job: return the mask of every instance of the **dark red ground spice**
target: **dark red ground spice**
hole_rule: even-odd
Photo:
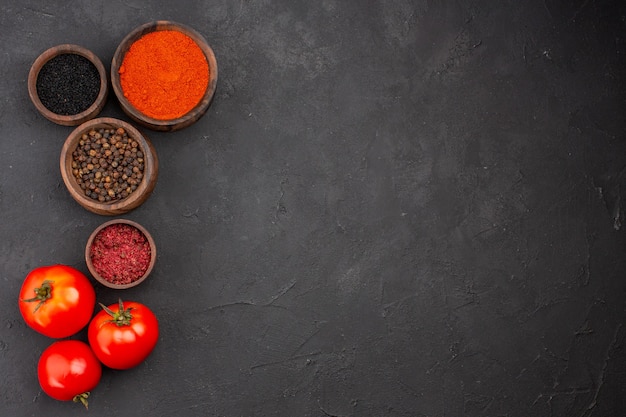
[[[114,284],[129,284],[143,276],[147,270],[151,259],[151,250],[148,240],[140,230],[128,224],[118,223],[106,227],[99,232],[94,239],[91,246],[91,261],[96,271],[106,280]]]

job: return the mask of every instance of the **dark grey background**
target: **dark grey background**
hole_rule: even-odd
[[[26,327],[17,310],[17,294],[24,276],[37,266],[63,262],[86,272],[82,250],[91,231],[109,218],[88,213],[71,199],[60,178],[58,157],[63,141],[72,129],[52,124],[37,113],[27,94],[26,80],[30,65],[43,50],[61,43],[76,43],[93,50],[108,66],[119,41],[136,26],[157,19],[177,20],[202,32],[216,53],[220,74],[216,96],[207,114],[195,125],[177,133],[147,132],[158,152],[162,168],[153,196],[142,206],[124,217],[138,221],[153,233],[160,253],[151,279],[121,296],[150,305],[161,320],[161,338],[153,354],[140,367],[124,372],[107,370],[91,397],[90,416],[626,416],[625,312],[626,268],[623,191],[626,176],[626,84],[626,3],[620,0],[438,1],[399,0],[127,1],[5,1],[0,2],[0,283],[0,416],[85,416],[80,406],[51,400],[38,387],[35,363],[51,341]],[[99,302],[114,303],[121,294],[96,285]],[[101,115],[124,118],[113,94]]]

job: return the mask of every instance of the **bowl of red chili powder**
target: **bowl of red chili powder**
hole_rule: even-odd
[[[72,44],[62,44],[48,49],[41,54],[33,63],[30,69],[27,82],[29,95],[36,109],[47,119],[58,124],[68,126],[76,126],[97,116],[104,107],[108,94],[108,80],[106,71],[102,62],[93,52],[81,46]]]
[[[85,256],[87,267],[94,278],[106,287],[117,289],[124,289],[136,286],[145,280],[153,269],[156,259],[156,246],[152,237],[144,227],[133,221],[125,219],[115,219],[104,223],[94,230],[86,243]]]
[[[216,59],[212,49],[202,35],[190,27],[170,21],[157,21],[142,25],[129,33],[118,46],[112,60],[111,71],[112,87],[124,112],[137,123],[154,130],[163,131],[172,131],[181,129],[194,123],[205,114],[212,101],[217,84],[218,72]]]

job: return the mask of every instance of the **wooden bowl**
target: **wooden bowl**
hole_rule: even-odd
[[[120,215],[140,206],[151,194],[156,184],[158,173],[158,160],[156,152],[149,140],[130,124],[124,121],[112,118],[99,118],[88,121],[79,126],[67,137],[61,151],[60,160],[60,169],[63,180],[71,196],[84,208],[94,213],[102,215]],[[143,153],[143,175],[135,190],[124,198],[102,203],[87,196],[74,175],[72,164],[74,159],[73,153],[77,148],[83,136],[93,130],[104,129],[116,129],[121,127],[126,131],[129,137],[137,141],[138,146]]]
[[[143,282],[149,276],[153,269],[157,256],[155,241],[147,230],[142,226],[134,221],[123,219],[113,219],[102,224],[93,231],[89,237],[85,249],[85,259],[87,267],[93,277],[104,286],[115,289],[124,289],[136,286]],[[121,224],[128,225],[139,231],[145,238],[150,248],[150,259],[146,271],[140,276],[125,284],[114,283],[104,278],[94,264],[92,256],[92,249],[95,241],[99,234],[109,227],[114,227]],[[128,258],[117,258],[117,254],[115,254],[117,259],[130,259]],[[132,243],[126,241],[123,243]]]
[[[218,76],[218,69],[216,59],[213,51],[201,34],[191,28],[181,24],[169,21],[155,21],[138,27],[128,34],[118,46],[112,60],[111,75],[112,88],[120,103],[122,109],[128,116],[138,123],[148,128],[159,131],[175,131],[186,127],[194,123],[205,114],[212,101],[216,88]],[[182,117],[166,120],[155,119],[144,114],[134,107],[125,96],[121,84],[119,70],[126,54],[132,45],[143,36],[152,32],[165,30],[177,31],[187,35],[200,47],[206,58],[209,69],[209,76],[208,85],[202,98],[198,104]]]
[[[97,56],[86,48],[77,45],[69,44],[63,44],[51,48],[45,51],[35,60],[30,69],[28,77],[28,90],[31,100],[38,111],[46,118],[51,121],[60,125],[69,126],[75,126],[94,118],[100,113],[106,103],[108,92],[108,84],[107,73],[103,64]],[[100,80],[100,90],[94,102],[85,110],[79,113],[72,115],[65,115],[57,114],[47,108],[42,102],[38,94],[37,87],[37,82],[39,74],[43,66],[53,58],[64,54],[74,54],[79,55],[89,60],[96,68],[99,74]]]

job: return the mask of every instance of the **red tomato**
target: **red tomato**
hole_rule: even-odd
[[[91,349],[86,343],[76,340],[56,341],[42,353],[38,363],[38,377],[40,385],[44,392],[56,400],[80,402],[87,406],[87,399],[90,391],[98,385],[102,372],[102,367]]]
[[[128,369],[138,365],[147,358],[154,348],[157,342],[159,333],[157,319],[150,309],[144,305],[136,302],[124,302],[120,300],[118,304],[108,306],[100,305],[104,308],[91,321],[88,328],[88,340],[97,358],[105,365],[114,369]]]
[[[89,279],[81,272],[71,267],[62,265],[40,267],[33,270],[26,277],[22,285],[19,296],[19,309],[26,323],[36,331],[52,338],[63,338],[73,335],[86,326],[93,314],[95,303],[95,291]]]

